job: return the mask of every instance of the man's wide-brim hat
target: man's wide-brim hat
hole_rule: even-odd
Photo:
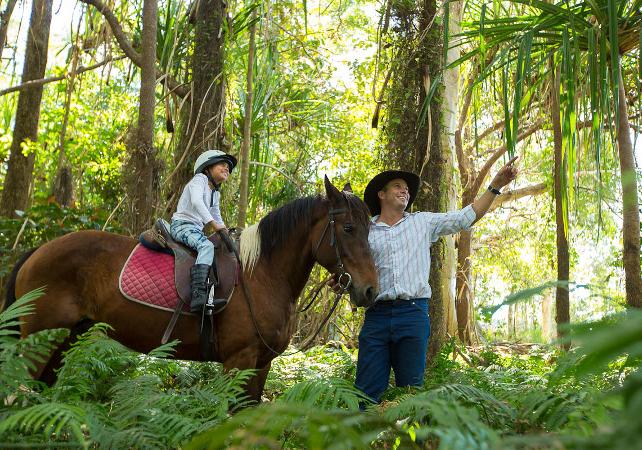
[[[364,194],[364,200],[370,211],[373,216],[379,215],[381,211],[381,206],[378,196],[378,192],[382,190],[389,182],[395,179],[402,179],[407,183],[409,191],[409,200],[405,210],[407,211],[411,206],[418,192],[420,181],[419,176],[413,173],[399,170],[388,170],[377,175],[367,184]]]
[[[200,154],[194,165],[193,172],[194,175],[202,172],[206,168],[217,163],[222,162],[227,162],[229,166],[229,171],[231,174],[233,170],[237,163],[237,159],[233,156],[222,151],[218,150],[208,150]]]

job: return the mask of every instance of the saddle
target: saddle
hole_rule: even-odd
[[[173,255],[175,260],[175,268],[174,272],[176,290],[180,298],[185,304],[189,304],[191,299],[190,286],[190,269],[194,265],[197,254],[194,250],[181,243],[174,240],[169,233],[169,224],[162,219],[158,219],[152,228],[142,233],[139,238],[140,243],[148,249]],[[239,268],[232,245],[236,247],[238,253],[238,242],[234,233],[230,233],[232,238],[225,243],[217,233],[208,238],[215,245],[215,262],[210,270],[210,279],[218,281],[214,294],[214,298],[229,298],[238,282]]]

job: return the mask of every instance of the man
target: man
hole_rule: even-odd
[[[402,171],[386,171],[379,174],[370,181],[365,190],[364,199],[372,215],[369,237],[369,242],[379,276],[380,292],[374,304],[366,311],[364,324],[360,333],[356,380],[355,385],[375,402],[379,402],[388,385],[390,369],[394,370],[397,386],[422,386],[426,362],[426,353],[430,327],[428,311],[428,301],[431,296],[431,289],[428,282],[430,269],[430,247],[439,237],[468,229],[487,212],[499,190],[516,178],[517,170],[513,165],[517,157],[510,160],[494,177],[487,191],[472,204],[458,211],[443,213],[419,212],[407,213],[418,192],[420,180],[416,174]]]

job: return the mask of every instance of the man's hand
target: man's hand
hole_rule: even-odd
[[[518,157],[513,157],[509,162],[500,169],[491,182],[491,187],[497,190],[501,189],[515,179],[518,173],[517,168],[513,165]],[[472,224],[474,224],[486,214],[496,197],[497,192],[491,192],[490,190],[486,190],[472,205],[473,210],[475,211],[476,217]]]
[[[335,275],[333,273],[326,283],[326,285],[330,287],[334,293],[338,294],[343,292],[343,290],[341,286],[335,279]]]
[[[219,224],[213,220],[209,222],[204,226],[203,231],[206,236],[209,236],[213,234],[222,230],[226,230],[225,226]]]
[[[518,156],[515,156],[505,165],[499,170],[491,182],[491,186],[496,189],[500,189],[507,185],[516,178],[518,173],[518,169],[514,166],[514,162],[518,159]]]

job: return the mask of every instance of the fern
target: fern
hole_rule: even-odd
[[[44,363],[63,340],[68,336],[68,330],[62,329],[54,329],[52,330],[44,330],[33,334],[22,340],[14,338],[12,342],[7,339],[3,345],[0,354],[0,397],[5,398],[12,395],[23,396],[41,384],[32,378],[32,374],[36,369],[36,363]]]
[[[64,354],[63,365],[58,373],[58,377],[53,394],[54,399],[64,398],[69,399],[73,398],[87,400],[92,399],[100,401],[105,399],[110,385],[120,378],[126,378],[130,372],[134,370],[138,362],[138,355],[112,339],[108,338],[107,333],[111,328],[108,324],[99,323],[94,325],[85,333],[79,336],[77,341],[72,344],[70,349]]]
[[[609,363],[621,355],[626,354],[634,360],[642,358],[642,310],[630,309],[626,313],[608,317],[600,321],[578,325],[573,328],[573,339],[580,344],[579,352],[585,356],[579,363],[578,375],[586,375],[600,371]]]
[[[490,394],[472,386],[457,384],[448,384],[430,391],[432,396],[446,400],[457,400],[463,405],[473,407],[479,412],[486,424],[498,428],[507,428],[515,417],[515,412],[508,404],[499,400]]]
[[[24,339],[20,339],[20,332],[15,328],[19,326],[21,317],[31,314],[34,308],[33,301],[44,293],[42,289],[38,289],[24,295],[5,310],[0,313],[0,398],[8,398],[17,403],[24,401],[25,397],[34,395],[33,390],[41,384],[33,379],[32,374],[37,368],[37,364],[46,362],[54,350],[68,335],[68,330],[62,329],[44,330],[30,335]]]
[[[20,318],[33,313],[35,306],[31,303],[44,294],[44,288],[39,288],[24,295],[18,299],[4,311],[0,312],[0,344],[3,345],[8,342],[5,337],[8,336],[19,337],[20,333],[17,329],[20,325]]]
[[[564,393],[556,394],[551,392],[541,391],[532,391],[526,394],[519,401],[520,405],[517,420],[519,427],[517,431],[521,432],[538,429],[546,431],[553,431],[561,429],[568,421],[571,415],[583,405],[587,402],[587,393],[583,392],[577,393]]]
[[[0,420],[0,438],[5,438],[10,431],[16,431],[20,433],[33,434],[41,434],[45,440],[58,440],[59,436],[64,441],[66,437],[71,436],[85,448],[87,444],[83,433],[82,426],[84,419],[84,411],[79,407],[63,403],[47,403],[32,406],[16,411]]]
[[[281,401],[245,410],[219,425],[194,438],[185,448],[190,449],[255,448],[301,448],[337,450],[350,449],[370,449],[374,442],[385,442],[384,446],[388,448],[398,440],[398,448],[418,448],[409,435],[394,423],[373,414],[340,410],[321,410],[312,406]]]
[[[349,410],[355,411],[359,409],[359,404],[369,403],[372,401],[351,383],[339,378],[330,378],[323,380],[311,380],[300,382],[288,390],[281,396],[279,400],[291,403],[299,403],[308,406],[315,406],[324,409],[346,408]]]
[[[402,397],[399,403],[387,409],[384,413],[384,417],[389,420],[402,420],[413,424],[416,428],[415,434],[421,439],[437,439],[440,444],[439,448],[448,449],[459,449],[463,448],[478,449],[487,449],[499,441],[499,435],[480,420],[479,415],[476,409],[463,406],[458,400],[440,398],[440,394],[433,391],[427,391],[415,395]]]
[[[267,381],[264,395],[272,400],[283,393],[299,382],[312,379],[319,380],[330,378],[341,378],[353,382],[356,367],[354,358],[345,347],[339,348],[327,345],[312,348],[305,352],[297,352],[288,356],[279,357],[274,360]]]

